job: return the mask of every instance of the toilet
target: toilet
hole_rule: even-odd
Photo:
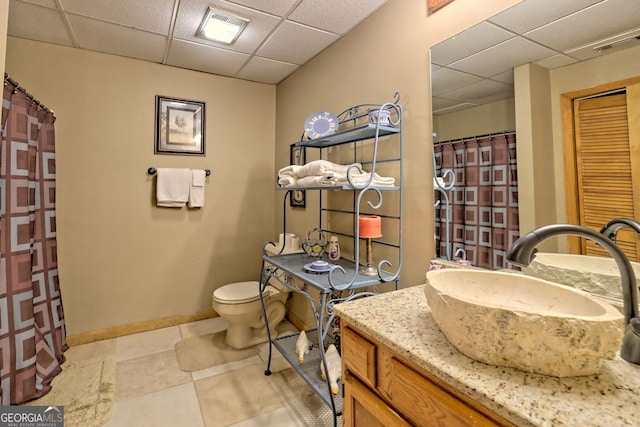
[[[229,323],[226,335],[226,344],[235,349],[241,349],[253,346],[267,341],[268,337],[259,292],[259,281],[249,281],[228,284],[216,289],[212,296],[212,308]],[[285,303],[290,292],[286,287],[277,283],[268,283],[263,292],[264,303],[270,329],[271,339],[278,336],[277,326],[283,319],[286,313]]]
[[[259,292],[259,281],[249,281],[228,284],[216,289],[212,296],[212,308],[229,323],[226,334],[226,344],[235,349],[241,349],[253,346],[267,341],[268,337]],[[283,320],[286,313],[286,302],[291,290],[274,279],[272,277],[263,291],[263,297],[272,340],[278,336],[277,326]],[[264,246],[268,254],[274,255],[279,253],[286,254],[302,252],[297,235],[289,233],[279,235],[279,243]]]

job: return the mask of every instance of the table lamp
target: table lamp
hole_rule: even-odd
[[[361,216],[359,218],[359,235],[366,239],[366,266],[360,269],[359,272],[364,275],[373,276],[378,276],[377,268],[373,266],[372,259],[372,239],[382,237],[381,228],[381,217],[373,215],[373,216]]]

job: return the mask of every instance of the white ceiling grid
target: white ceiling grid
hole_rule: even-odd
[[[384,4],[387,0],[192,0],[10,0],[8,34],[12,36],[122,56],[215,74],[271,84],[278,83],[345,34]],[[232,46],[196,37],[196,32],[208,7],[250,19],[249,25]]]

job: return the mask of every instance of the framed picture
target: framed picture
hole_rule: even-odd
[[[305,147],[299,147],[294,144],[291,144],[290,149],[290,165],[305,165]],[[306,206],[305,197],[305,190],[299,190],[295,189],[291,192],[290,199],[290,207],[300,207],[304,208]]]
[[[155,141],[154,154],[172,154],[205,156],[205,103],[201,102],[161,96],[156,96]]]
[[[433,13],[444,6],[453,1],[454,0],[428,0],[428,13],[431,14]]]

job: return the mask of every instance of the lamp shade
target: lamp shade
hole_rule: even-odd
[[[376,238],[382,236],[381,229],[381,217],[373,215],[374,216],[365,216],[361,215],[359,218],[359,233],[360,237],[369,238]]]

